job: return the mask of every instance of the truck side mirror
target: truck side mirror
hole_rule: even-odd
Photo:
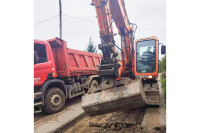
[[[161,48],[161,54],[163,54],[161,55],[166,54],[166,45],[162,45]]]

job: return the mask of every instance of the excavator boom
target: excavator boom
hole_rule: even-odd
[[[132,71],[132,59],[131,61],[133,55],[132,52],[133,52],[134,34],[133,28],[130,23],[128,19],[128,17],[125,8],[124,0],[92,0],[92,4],[91,5],[95,6],[99,27],[99,31],[101,42],[98,47],[101,50],[103,54],[103,58],[99,67],[99,69],[98,74],[103,77],[105,78],[109,78],[113,79],[117,78],[120,79],[122,75],[126,75],[127,73]],[[119,48],[115,43],[113,31],[113,21],[118,29],[118,33],[121,37],[121,52],[122,62],[123,63],[119,64],[116,58],[119,54],[115,51],[115,47]],[[121,65],[122,67],[122,72],[118,70]]]

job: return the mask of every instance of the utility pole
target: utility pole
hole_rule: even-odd
[[[62,39],[62,9],[61,0],[59,0],[59,17],[60,23],[59,27],[60,33],[60,39]]]

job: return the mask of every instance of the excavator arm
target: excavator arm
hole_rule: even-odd
[[[133,52],[134,37],[133,33],[134,33],[132,26],[131,26],[125,9],[125,5],[124,0],[92,0],[92,4],[91,5],[95,6],[97,17],[99,27],[99,31],[101,42],[98,47],[102,51],[103,55],[103,60],[102,58],[101,64],[98,71],[100,76],[105,77],[112,78],[116,78],[120,79],[120,75],[125,75],[129,73],[131,73],[133,64],[132,66]],[[121,62],[122,68],[122,74],[119,74],[118,70],[120,66],[116,58],[118,54],[115,50],[115,46],[117,46],[115,43],[112,24],[114,22],[118,30],[118,33],[121,37],[121,49],[122,64]]]
[[[133,35],[133,29],[131,25],[130,24],[127,13],[125,7],[125,5],[124,0],[109,0],[110,12],[112,16],[112,20],[114,21],[116,26],[118,30],[118,33],[121,37],[121,43],[122,53],[121,58],[122,56],[123,68],[125,68],[124,66],[128,66],[127,64],[131,65],[131,60],[132,56],[131,51],[132,53],[131,48],[133,48],[133,42],[134,44]]]
[[[97,18],[99,26],[99,31],[101,42],[101,44],[99,44],[99,49],[101,49],[103,54],[103,59],[106,63],[106,61],[110,62],[112,61],[110,61],[112,57],[116,57],[116,53],[114,48],[115,42],[113,36],[114,36],[113,34],[112,21],[111,16],[108,5],[105,3],[107,3],[106,1],[98,0],[93,0],[92,3],[92,5],[94,5],[96,9]],[[111,54],[115,54],[112,56],[111,58]]]

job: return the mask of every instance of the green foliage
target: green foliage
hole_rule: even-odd
[[[159,63],[159,72],[162,72],[161,79],[161,86],[164,92],[165,99],[166,97],[166,57],[167,56],[163,57],[161,61]]]
[[[87,46],[87,50],[85,51],[93,53],[97,53],[97,49],[95,45],[94,44],[94,43],[91,38],[90,36],[89,44]]]
[[[164,92],[165,99],[166,97],[166,73],[164,73],[166,72],[162,73],[161,78],[161,86]]]
[[[163,57],[161,61],[159,63],[159,72],[166,72],[166,57],[167,56]]]

